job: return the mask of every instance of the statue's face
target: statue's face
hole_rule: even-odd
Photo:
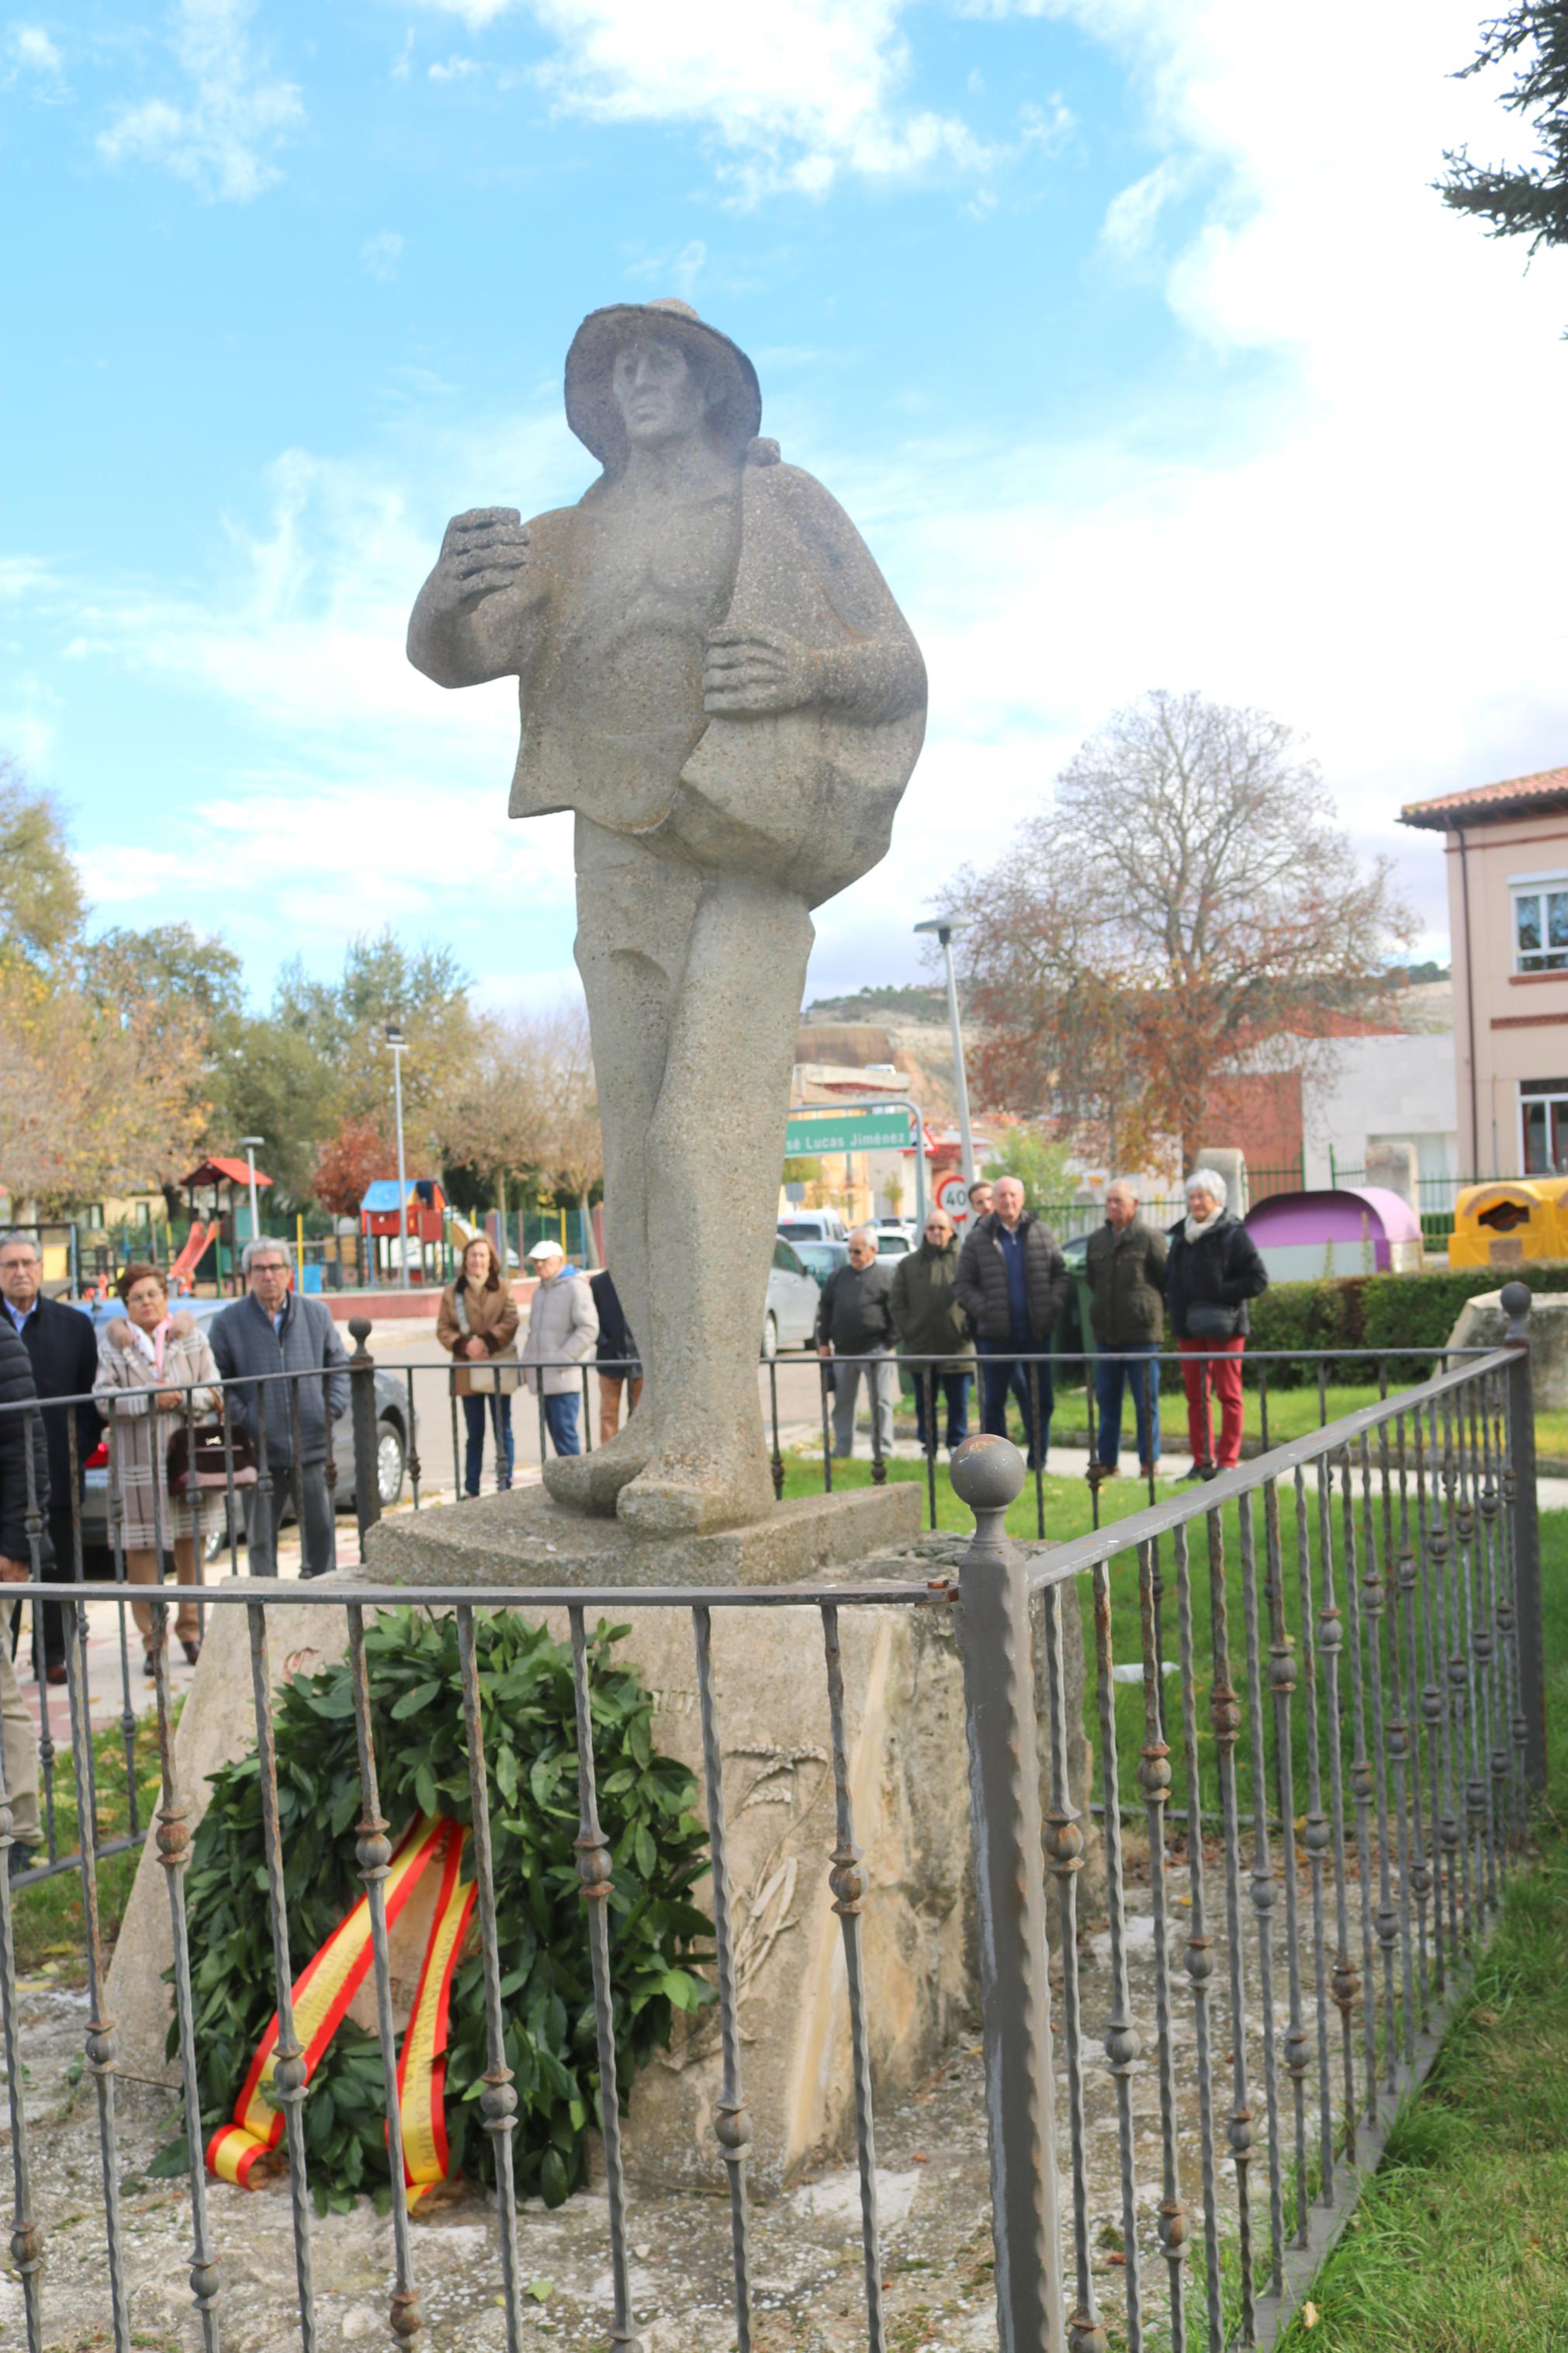
[[[702,383],[677,343],[651,336],[637,338],[621,348],[612,366],[612,391],[631,445],[652,448],[670,445],[692,437],[700,428],[707,405]]]

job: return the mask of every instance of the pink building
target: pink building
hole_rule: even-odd
[[[1460,1174],[1474,1177],[1568,1174],[1568,766],[1405,806],[1402,822],[1444,834],[1450,904]]]

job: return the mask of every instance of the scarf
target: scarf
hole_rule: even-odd
[[[173,1318],[166,1316],[151,1335],[142,1326],[129,1324],[134,1343],[144,1359],[153,1365],[156,1373],[161,1376],[163,1369],[165,1351]]]
[[[1226,1213],[1223,1205],[1215,1208],[1207,1219],[1198,1220],[1189,1213],[1184,1220],[1184,1237],[1189,1244],[1194,1243],[1206,1234],[1212,1231]]]

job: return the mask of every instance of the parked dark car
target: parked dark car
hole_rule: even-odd
[[[407,1456],[416,1435],[417,1417],[411,1430],[408,1387],[378,1368],[374,1379],[377,1410],[376,1479],[383,1510],[392,1507],[402,1496]],[[89,1577],[112,1576],[110,1556],[107,1447],[101,1444],[85,1469],[82,1527],[85,1574]],[[332,1427],[336,1503],[340,1511],[353,1509],[355,1498],[352,1416],[345,1412]],[[214,1559],[229,1546],[224,1496],[210,1499],[205,1557]],[[100,1330],[125,1311],[119,1299],[70,1302]],[[183,1298],[173,1304],[205,1325],[231,1303],[220,1298]],[[284,1516],[293,1517],[291,1503]],[[87,1556],[98,1555],[96,1566]]]
[[[839,1267],[848,1263],[847,1243],[831,1240],[801,1240],[794,1242],[792,1246],[800,1261],[820,1287],[825,1287],[829,1276]]]

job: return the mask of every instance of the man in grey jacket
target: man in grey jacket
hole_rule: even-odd
[[[521,1356],[527,1388],[542,1398],[545,1426],[557,1456],[574,1456],[582,1452],[578,1409],[584,1391],[580,1366],[595,1356],[599,1327],[598,1313],[589,1281],[566,1261],[558,1244],[547,1239],[535,1245],[529,1256],[540,1281],[531,1303]]]
[[[840,1359],[834,1365],[834,1455],[840,1460],[852,1456],[860,1375],[866,1371],[877,1435],[876,1451],[886,1457],[893,1446],[893,1376],[879,1360],[890,1355],[894,1338],[890,1269],[879,1261],[876,1232],[863,1226],[849,1235],[848,1263],[835,1270],[824,1288],[818,1308],[817,1338],[819,1357]],[[872,1358],[866,1366],[850,1360]]]
[[[303,1576],[323,1575],[336,1567],[335,1513],[324,1473],[332,1424],[345,1412],[349,1400],[348,1360],[326,1305],[294,1293],[292,1258],[287,1243],[262,1236],[246,1245],[243,1259],[248,1294],[221,1312],[208,1328],[214,1356],[226,1381],[286,1372],[317,1378],[257,1380],[230,1393],[235,1424],[251,1439],[260,1468],[264,1437],[267,1480],[246,1491],[247,1542],[252,1576],[277,1576],[277,1532],[291,1496],[301,1525]]]

